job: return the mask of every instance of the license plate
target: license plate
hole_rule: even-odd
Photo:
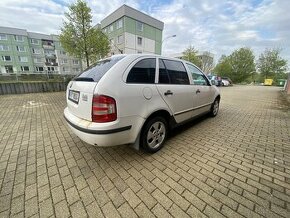
[[[78,91],[69,90],[69,92],[68,99],[77,104],[78,104],[79,100],[80,92]]]

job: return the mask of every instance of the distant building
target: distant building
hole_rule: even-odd
[[[27,30],[7,27],[0,27],[0,73],[38,73],[61,74],[78,74],[82,69],[81,61],[78,59],[67,55],[67,54],[61,46],[57,35],[48,35],[31,32],[27,32]]]
[[[138,53],[144,53],[161,54],[162,40],[162,32],[164,27],[164,23],[152,17],[141,12],[126,5],[123,5],[115,11],[109,15],[101,21],[101,27],[104,33],[108,35],[111,42],[111,54],[116,54],[123,53],[127,54]]]
[[[207,51],[202,51],[204,52],[198,52],[197,56],[201,61],[202,65],[200,66],[201,70],[207,74],[208,73],[212,70],[214,62],[214,54]],[[183,55],[183,53],[177,53],[169,55],[171,57],[179,58],[182,59]]]

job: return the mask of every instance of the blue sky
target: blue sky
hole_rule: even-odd
[[[111,0],[107,1],[99,0],[87,0],[88,4],[92,8],[94,24],[97,23],[124,3],[164,22],[163,38],[175,34],[178,36],[167,40],[163,46],[163,54],[168,55],[174,53],[180,53],[190,45],[201,51],[209,51],[215,54],[215,61],[223,54],[228,55],[236,49],[246,46],[252,48],[257,58],[266,48],[282,48],[282,57],[286,59],[290,62],[290,30],[289,26],[290,20],[290,5],[288,1],[284,0],[201,0],[120,0]],[[63,15],[69,5],[74,0],[40,0],[36,1],[26,0],[0,0],[0,26],[7,26],[27,29],[30,31],[52,34],[58,34],[62,23]]]

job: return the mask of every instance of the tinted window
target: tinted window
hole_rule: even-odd
[[[209,85],[208,81],[203,73],[198,69],[195,66],[188,64],[187,65],[192,76],[194,86],[195,85]]]
[[[159,83],[162,84],[170,84],[170,82],[168,74],[164,64],[162,60],[160,58],[159,61]]]
[[[122,57],[116,57],[110,58],[100,61],[93,65],[89,68],[84,71],[79,75],[74,79],[76,80],[90,81],[89,78],[92,81],[98,82],[105,74],[108,70],[124,57],[125,56],[120,56]]]
[[[160,72],[158,73],[160,73],[159,77],[160,83],[181,84],[189,84],[189,80],[187,72],[182,62],[178,61],[167,60],[163,60],[163,63],[164,65],[161,64]],[[166,75],[167,73],[168,80],[166,79]]]
[[[156,62],[155,58],[147,58],[149,59],[144,59],[140,61],[136,64],[134,66],[130,71],[127,78],[127,83],[147,83],[145,84],[151,83],[155,83],[155,76]]]

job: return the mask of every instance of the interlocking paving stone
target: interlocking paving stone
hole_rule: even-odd
[[[155,154],[147,154],[143,151],[137,151],[126,145],[107,148],[97,148],[83,142],[70,130],[62,115],[66,104],[64,92],[15,95],[4,95],[0,97],[0,217],[147,217],[290,217],[290,112],[280,99],[279,87],[241,86],[221,88],[222,97],[219,115],[214,118],[201,117],[173,131],[163,149]],[[45,104],[32,108],[22,107],[31,101]]]

